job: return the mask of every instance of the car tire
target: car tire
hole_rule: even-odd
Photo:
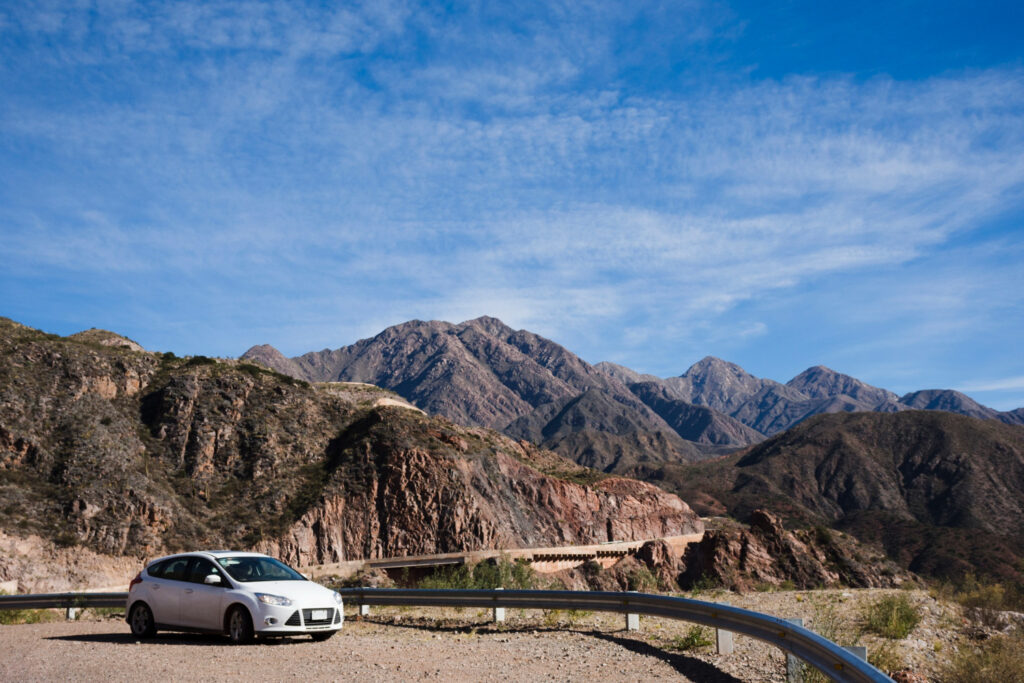
[[[152,638],[156,633],[155,623],[152,612],[148,606],[142,602],[136,602],[131,609],[129,619],[129,623],[133,636],[140,638]]]
[[[325,632],[319,632],[310,634],[314,642],[322,642],[327,640],[334,636],[337,631],[327,631]]]
[[[254,631],[251,617],[247,609],[241,606],[236,606],[228,613],[227,624],[228,637],[233,644],[248,644],[254,641]]]

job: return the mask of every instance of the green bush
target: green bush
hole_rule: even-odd
[[[963,646],[941,672],[941,681],[955,681],[959,683],[1008,683],[1012,681],[1024,681],[1024,656],[1021,651],[1024,647],[1024,637],[1018,636],[1000,636],[989,639],[975,648]]]
[[[896,595],[886,596],[868,606],[865,611],[864,618],[864,626],[866,630],[886,638],[897,640],[907,637],[921,621],[920,609],[913,605],[905,592]]]
[[[656,591],[658,588],[658,582],[657,578],[647,567],[641,566],[630,572],[627,576],[628,590],[632,591],[647,592]]]
[[[519,560],[513,562],[507,557],[502,557],[494,561],[484,561],[472,566],[468,565],[450,565],[438,569],[418,582],[418,587],[425,589],[494,589],[499,588],[525,590],[537,588],[539,581],[533,568],[527,563]]]
[[[713,644],[710,631],[707,627],[695,625],[689,628],[685,635],[676,637],[668,643],[667,648],[678,651],[689,651],[707,647]]]

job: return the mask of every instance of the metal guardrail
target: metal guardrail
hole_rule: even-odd
[[[0,609],[31,609],[54,608],[76,609],[92,607],[124,607],[128,596],[128,592],[108,592],[104,593],[63,593],[41,594],[0,595]]]
[[[676,619],[743,634],[769,643],[805,661],[837,681],[881,683],[892,681],[885,674],[833,642],[807,629],[779,618],[722,604],[683,598],[630,592],[553,591],[521,590],[436,590],[349,588],[338,591],[350,602],[361,605],[464,607],[542,609],[574,609],[654,616]],[[115,607],[124,606],[128,594],[124,592],[105,593],[66,593],[0,596],[0,609]]]
[[[892,681],[884,673],[833,642],[807,629],[779,618],[722,604],[683,598],[628,592],[486,590],[437,590],[352,588],[339,590],[345,599],[361,605],[464,607],[546,609],[573,609],[656,616],[677,619],[743,634],[769,643],[805,661],[837,681],[882,683]]]

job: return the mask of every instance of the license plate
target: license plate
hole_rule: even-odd
[[[325,620],[328,618],[329,612],[328,610],[312,610],[311,615],[311,620]]]

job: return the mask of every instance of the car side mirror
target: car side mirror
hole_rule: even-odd
[[[217,574],[209,574],[204,579],[204,584],[211,585],[221,585],[222,581],[221,576]]]

